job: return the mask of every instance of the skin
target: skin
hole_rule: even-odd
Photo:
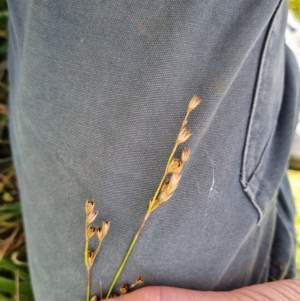
[[[109,299],[113,301],[201,301],[275,301],[300,301],[300,280],[282,280],[279,281],[255,285],[234,290],[227,292],[209,292],[189,290],[177,288],[160,286],[146,287],[125,295],[120,296],[119,298]]]

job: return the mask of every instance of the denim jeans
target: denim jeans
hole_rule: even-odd
[[[188,126],[193,134],[186,144],[192,154],[182,172],[182,177],[174,196],[151,215],[117,285],[133,281],[139,275],[143,276],[146,285],[166,285],[201,290],[229,290],[262,282],[295,277],[295,238],[293,225],[294,211],[293,202],[285,173],[298,110],[299,80],[296,61],[284,42],[288,1],[232,0],[189,1],[159,0],[88,0],[9,0],[10,18],[10,131],[22,202],[29,260],[36,301],[83,300],[85,293],[85,268],[83,260],[84,238],[84,205],[86,199],[95,198],[100,220],[111,220],[111,228],[92,271],[92,293],[97,293],[100,279],[105,292],[147,209],[148,202],[159,182],[185,112],[188,101],[195,93],[203,99],[202,103],[190,116]]]

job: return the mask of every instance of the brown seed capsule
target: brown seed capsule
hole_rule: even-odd
[[[91,224],[96,218],[98,214],[98,211],[94,211],[94,212],[89,213],[87,217],[87,224]]]
[[[166,191],[168,194],[172,194],[176,189],[180,180],[181,176],[181,175],[177,173],[173,173],[170,179],[170,181]]]
[[[88,238],[90,238],[95,234],[96,230],[96,228],[94,227],[90,227],[87,229],[87,233],[86,234]]]
[[[136,286],[137,285],[145,283],[144,282],[144,281],[140,275],[139,277],[137,277],[134,283],[130,285],[129,289],[130,289]]]
[[[103,235],[103,231],[101,227],[97,227],[99,228],[96,228],[96,235],[99,241],[101,242],[103,240],[104,236]]]
[[[181,169],[182,169],[181,162],[179,159],[172,159],[172,160],[168,166],[167,169],[166,173],[171,173],[175,172],[180,173]]]
[[[136,284],[140,284],[144,283],[144,281],[142,277],[140,276],[139,275],[136,279],[136,283],[135,281]]]
[[[103,235],[104,238],[106,236],[109,230],[110,226],[110,221],[102,221],[102,225]]]
[[[85,204],[85,210],[86,214],[90,214],[93,210],[95,206],[95,201],[93,200],[87,200]]]
[[[190,112],[193,110],[200,104],[201,100],[197,95],[194,95],[191,99],[188,105],[187,111]]]
[[[184,164],[188,159],[190,154],[190,150],[186,148],[184,148],[183,152],[182,150],[181,159]]]
[[[97,301],[97,299],[98,301],[97,296],[93,296],[90,300],[91,301]]]
[[[161,188],[160,192],[162,192],[166,190],[169,183],[169,179],[166,179],[164,183]]]
[[[173,193],[169,194],[167,191],[163,191],[163,192],[159,194],[158,199],[159,205],[165,202],[172,197]]]
[[[176,140],[176,144],[178,145],[184,142],[192,135],[190,131],[191,130],[185,129],[187,128],[182,128],[180,131]]]
[[[93,262],[95,254],[93,251],[88,251],[88,255],[87,253],[88,257],[88,265],[91,266]]]
[[[121,295],[126,294],[128,292],[129,288],[128,284],[124,284],[120,287],[120,291]]]

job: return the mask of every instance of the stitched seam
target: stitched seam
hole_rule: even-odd
[[[247,131],[246,136],[246,140],[243,157],[242,171],[242,175],[241,182],[244,188],[248,187],[247,186],[247,173],[246,175],[247,166],[246,168],[248,155],[250,151],[250,146],[251,132],[253,125],[255,114],[257,108],[258,96],[260,95],[261,81],[263,72],[265,69],[264,62],[265,64],[267,54],[269,49],[270,40],[271,40],[275,24],[275,21],[281,6],[284,0],[280,0],[272,17],[270,21],[269,27],[267,30],[265,39],[263,43],[258,70],[258,74],[255,86],[254,92],[254,96],[252,104],[249,122]]]

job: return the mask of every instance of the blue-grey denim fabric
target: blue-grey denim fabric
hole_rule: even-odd
[[[84,206],[86,198],[94,198],[100,211],[97,221],[111,220],[111,227],[92,272],[92,292],[97,294],[100,279],[105,292],[146,210],[148,202],[158,184],[184,115],[188,100],[197,93],[204,101],[190,116],[188,126],[193,134],[186,144],[192,154],[182,172],[182,177],[174,196],[151,215],[117,285],[133,281],[139,275],[143,276],[146,285],[167,285],[200,290],[228,290],[253,284],[295,276],[294,252],[295,242],[293,223],[294,209],[285,171],[298,110],[299,78],[295,59],[284,43],[288,1],[233,0],[218,1],[124,0],[48,0],[9,0],[10,18],[10,129],[14,158],[20,185],[30,267],[36,301],[83,300],[85,292],[85,267],[83,261],[84,235]]]

